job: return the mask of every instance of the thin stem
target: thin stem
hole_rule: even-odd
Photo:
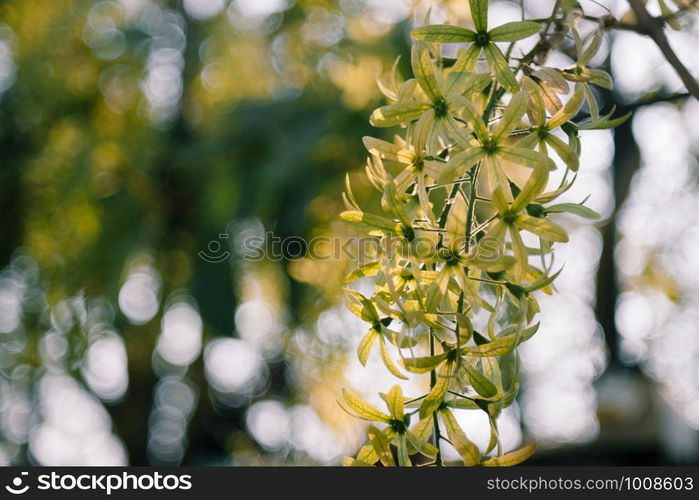
[[[545,34],[547,33],[551,25],[560,6],[561,0],[556,0],[556,1],[552,9],[551,15],[549,17],[543,32]]]
[[[410,400],[406,401],[405,400],[405,404],[409,404],[420,400],[425,398],[427,396],[425,395],[414,398]]]
[[[438,420],[437,412],[433,412],[434,440],[438,451],[435,458],[435,465],[442,466],[441,450],[439,449],[441,436]],[[434,329],[430,327],[430,355],[435,356],[434,333]],[[437,379],[436,371],[434,368],[430,373],[430,388],[432,388],[436,385]]]
[[[469,182],[471,180],[470,177],[464,177],[447,183],[437,184],[435,184],[430,186],[426,186],[426,190],[429,191],[433,189],[437,189],[437,188],[449,186],[454,184],[457,183]]]
[[[481,278],[469,277],[469,279],[476,281],[492,284],[497,285],[504,285],[508,283],[506,282],[505,282],[493,280]]]
[[[692,96],[699,99],[699,83],[681,61],[672,48],[664,31],[664,26],[667,22],[677,18],[697,5],[698,0],[694,0],[684,7],[673,13],[663,16],[655,17],[650,14],[641,0],[629,0],[629,3],[637,18],[636,23],[627,23],[621,22],[611,17],[602,18],[593,16],[583,16],[585,20],[597,22],[605,27],[635,32],[649,37],[654,41],[667,61],[674,69]]]
[[[484,229],[494,220],[499,216],[495,215],[482,223],[472,231],[476,234],[480,231]]]
[[[661,22],[649,14],[642,0],[628,0],[631,7],[636,14],[638,26],[642,33],[650,37],[655,43],[661,51],[665,58],[675,70],[688,90],[695,98],[699,99],[699,83],[680,60],[672,48],[666,36]]]
[[[474,215],[476,201],[477,180],[480,167],[480,162],[474,166],[470,184],[469,197],[469,203],[466,222],[465,235],[465,253],[469,254],[471,240]]]
[[[448,393],[455,396],[472,401],[473,401],[473,398],[462,394],[454,391],[449,390]]]

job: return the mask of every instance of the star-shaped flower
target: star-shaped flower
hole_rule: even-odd
[[[435,135],[441,131],[447,133],[458,126],[450,112],[454,105],[454,98],[473,95],[480,92],[491,82],[490,75],[473,73],[466,70],[467,61],[463,59],[454,65],[446,78],[442,76],[442,72],[437,72],[426,43],[419,41],[412,46],[411,66],[416,79],[404,82],[397,102],[378,108],[372,114],[370,120],[375,127],[389,127],[411,122],[423,118],[423,127],[428,130],[435,128]],[[428,137],[425,144],[429,148],[432,142]],[[421,93],[417,92],[415,86],[418,86]]]
[[[518,146],[529,148],[538,147],[540,152],[547,154],[547,147],[551,147],[565,163],[568,168],[574,171],[578,170],[579,162],[578,153],[561,139],[552,133],[553,130],[563,125],[577,114],[584,100],[584,91],[581,85],[576,86],[575,91],[567,103],[549,118],[547,116],[545,102],[539,86],[527,77],[523,77],[522,82],[523,86],[530,95],[529,117],[534,128],[531,133],[525,136],[518,142]]]
[[[498,241],[498,246],[503,247],[505,233],[509,232],[516,261],[514,269],[517,279],[522,280],[526,275],[528,264],[528,254],[520,234],[520,230],[525,230],[534,234],[544,240],[552,242],[568,242],[568,236],[563,228],[544,217],[535,217],[526,212],[527,207],[544,191],[548,181],[548,171],[542,167],[533,170],[525,186],[517,195],[511,205],[507,200],[500,186],[492,193],[492,200],[497,212],[497,219],[493,222],[486,235]]]
[[[484,122],[479,111],[473,103],[463,98],[456,99],[460,106],[459,110],[461,115],[469,125],[475,136],[475,145],[470,137],[465,134],[465,130],[461,128],[460,144],[465,150],[454,155],[447,164],[441,164],[436,171],[429,170],[436,167],[431,164],[427,171],[440,182],[454,178],[480,161],[483,166],[480,171],[485,171],[491,191],[493,191],[499,186],[507,199],[513,200],[508,179],[500,162],[509,162],[534,169],[542,167],[547,170],[556,169],[553,161],[545,155],[516,145],[511,145],[506,141],[511,133],[520,122],[527,109],[529,97],[526,91],[516,93],[491,132]]]
[[[492,29],[488,31],[488,0],[469,0],[471,13],[475,27],[475,31],[463,27],[447,25],[431,25],[418,28],[412,31],[411,35],[414,39],[440,43],[473,43],[466,51],[466,70],[472,72],[481,53],[483,52],[499,83],[509,91],[516,92],[519,87],[507,60],[494,42],[513,42],[528,37],[540,31],[541,27],[538,23],[530,21],[510,22]]]
[[[377,422],[388,425],[383,431],[373,426],[368,429],[369,441],[360,451],[356,459],[350,459],[348,465],[371,465],[379,461],[386,466],[396,466],[390,446],[393,441],[396,445],[397,449],[398,466],[411,466],[409,455],[419,452],[428,457],[434,457],[440,452],[435,446],[427,442],[432,430],[432,418],[425,418],[416,424],[412,430],[408,428],[409,420],[405,414],[405,400],[400,386],[394,385],[387,394],[381,394],[386,404],[389,414],[382,412],[351,391],[343,389],[343,399],[349,410],[357,416],[365,420]]]

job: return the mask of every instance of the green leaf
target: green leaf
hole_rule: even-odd
[[[522,281],[525,277],[528,264],[528,257],[526,247],[517,229],[510,226],[509,230],[512,242],[512,247],[516,262],[514,270],[517,281]]]
[[[454,447],[461,457],[466,466],[474,466],[479,464],[481,459],[481,453],[477,446],[469,440],[462,428],[460,427],[453,414],[449,409],[444,408],[440,411],[447,435]]]
[[[452,94],[450,97],[451,101],[456,108],[456,109],[471,128],[480,142],[485,142],[489,137],[487,128],[481,117],[480,113],[473,103],[464,97]]]
[[[543,96],[542,98],[540,87],[530,78],[525,75],[522,79],[522,87],[528,92],[530,99],[530,103],[528,108],[528,112],[533,126],[540,126],[544,124],[546,120],[546,111]]]
[[[396,465],[392,455],[389,442],[385,435],[380,430],[373,426],[370,426],[367,432],[371,443],[373,446],[376,454],[383,465],[389,467],[393,467]]]
[[[613,89],[613,81],[611,75],[605,71],[598,69],[588,69],[588,73],[590,76],[589,83],[602,87],[609,90]]]
[[[475,391],[480,395],[486,398],[491,398],[497,394],[497,389],[493,383],[484,376],[481,372],[470,366],[466,365],[464,367],[467,373],[470,383]]]
[[[596,129],[608,129],[617,127],[625,122],[632,116],[633,112],[629,112],[617,118],[606,120],[604,123],[597,126]],[[578,128],[583,129],[582,126]]]
[[[633,112],[627,112],[629,113],[613,119],[611,117],[615,111],[615,106],[609,113],[603,117],[584,123],[577,125],[578,130],[594,130],[615,128],[623,123],[630,118]]]
[[[585,98],[588,105],[591,119],[592,122],[596,122],[599,117],[599,105],[595,96],[590,86],[586,84],[583,84],[585,94]],[[580,127],[580,125],[577,126]]]
[[[564,229],[558,225],[546,219],[538,218],[527,215],[519,215],[515,220],[516,225],[521,228],[535,234],[541,238],[549,241],[560,242],[564,243],[568,241],[568,236]]]
[[[347,295],[345,295],[346,303],[353,313],[365,321],[374,324],[379,322],[380,318],[373,303],[368,299],[358,292],[348,288],[343,288]],[[356,304],[349,299],[349,297],[354,298],[361,308],[357,311],[354,307]]]
[[[509,210],[509,206],[507,198],[504,192],[505,188],[501,185],[500,185],[492,191],[492,203],[496,209],[499,214],[506,214]]]
[[[380,268],[380,261],[368,263],[355,269],[345,277],[345,282],[348,283],[357,279],[369,276],[375,276],[378,272]]]
[[[422,419],[430,415],[440,407],[448,390],[452,377],[453,362],[447,361],[441,365],[437,373],[437,379],[434,386],[422,402],[419,411],[420,418]]]
[[[500,255],[502,252],[503,239],[507,229],[507,225],[500,219],[496,219],[490,226],[486,233],[486,237],[494,239],[497,243],[497,247],[499,250]]]
[[[498,156],[505,160],[515,164],[535,169],[544,168],[551,170],[555,169],[555,163],[545,154],[516,146],[502,146],[498,152]]]
[[[388,82],[384,82],[382,78],[377,78],[377,85],[382,93],[391,101],[397,101],[398,99],[397,69],[401,58],[400,54],[395,59],[389,74]]]
[[[513,72],[509,66],[507,61],[497,46],[491,43],[484,48],[486,58],[498,82],[510,92],[514,93],[519,90],[519,86]]]
[[[472,146],[472,137],[467,127],[463,127],[456,122],[455,118],[450,114],[446,114],[440,121],[447,135],[454,140],[454,141],[461,149],[470,149]],[[454,97],[456,94],[452,93],[447,98],[447,102],[450,106],[454,101]]]
[[[561,203],[550,206],[545,209],[546,213],[570,213],[588,219],[598,219],[602,216],[595,211],[583,205],[574,203]]]
[[[524,114],[527,110],[529,101],[529,97],[528,92],[522,91],[514,95],[499,120],[493,132],[492,137],[498,144],[509,135],[521,121]]]
[[[367,322],[372,322],[370,312],[363,307],[362,305],[351,299],[347,296],[344,297],[346,306],[352,313]]]
[[[483,32],[487,31],[488,11],[488,0],[469,0],[470,8],[471,15],[476,29],[476,31]]]
[[[523,330],[520,336],[519,342],[520,344],[532,338],[538,330],[541,322],[537,322],[536,324]]]
[[[384,363],[389,372],[398,378],[406,380],[408,379],[398,368],[390,356],[385,342],[383,336],[379,337],[380,350],[382,359]]]
[[[493,357],[486,357],[481,359],[482,366],[484,375],[491,381],[492,381],[496,388],[499,393],[503,392],[502,372],[499,364],[497,358]]]
[[[491,81],[491,77],[486,74],[475,74],[464,72],[458,72],[452,71],[447,78],[447,82],[445,86],[445,94],[448,95],[453,92],[459,95],[463,95],[470,96],[482,92]]]
[[[439,307],[447,292],[451,275],[451,274],[447,266],[444,266],[438,273],[435,281],[430,284],[427,290],[426,295],[425,305],[428,312],[433,312],[439,309]]]
[[[339,214],[342,220],[358,229],[366,231],[372,231],[377,230],[398,235],[402,233],[402,227],[398,223],[382,217],[358,211],[346,211]]]
[[[426,373],[437,367],[446,357],[446,352],[438,355],[432,356],[412,358],[405,358],[400,361],[407,371],[414,373]]]
[[[342,195],[345,206],[350,210],[360,210],[352,191],[350,179],[349,174],[346,173],[345,178],[345,191]]]
[[[397,451],[398,462],[399,466],[404,467],[408,467],[412,466],[412,464],[409,457],[407,443],[405,435],[400,435],[398,440]]]
[[[558,155],[564,162],[569,169],[575,172],[579,167],[579,158],[577,153],[568,145],[555,135],[549,133],[545,137],[545,141]]]
[[[404,414],[404,399],[403,394],[401,389],[398,385],[394,385],[387,394],[385,399],[389,412],[394,419],[402,421]]]
[[[379,457],[371,443],[367,443],[360,449],[356,456],[356,460],[361,463],[372,465],[379,461]]]
[[[541,94],[546,108],[551,114],[555,114],[563,105],[554,88],[543,82],[540,84]],[[569,89],[563,92],[564,93],[568,93]]]
[[[589,62],[594,56],[597,52],[599,48],[601,40],[601,30],[595,30],[591,41],[578,57],[577,63],[582,66],[586,66]]]
[[[499,337],[498,338],[490,342],[477,346],[462,348],[462,354],[470,356],[487,357],[502,356],[510,352],[514,348],[516,339],[516,334]]]
[[[519,392],[519,382],[514,382],[512,386],[508,392],[507,392],[499,403],[503,407],[501,408],[506,408],[512,405],[516,399]]]
[[[357,351],[359,360],[362,365],[366,366],[367,361],[372,349],[379,334],[375,329],[371,328],[365,335],[359,345]]]
[[[375,421],[387,423],[390,421],[390,416],[378,410],[368,403],[355,393],[347,389],[343,389],[342,392],[344,400],[350,409],[354,411],[360,418],[371,421]]]
[[[559,93],[566,94],[570,91],[569,86],[560,69],[549,67],[543,67],[533,72],[531,76],[542,82],[542,91],[544,87],[549,87]]]
[[[343,467],[373,467],[374,463],[365,462],[351,457],[343,457],[342,464]]]
[[[536,449],[536,445],[532,444],[497,457],[492,457],[482,462],[482,465],[487,467],[500,466],[514,466],[528,459],[533,454]]]
[[[381,324],[381,331],[385,339],[389,341],[393,345],[399,348],[409,348],[414,347],[417,343],[416,339],[408,335],[404,334],[400,335],[386,327]]]
[[[458,193],[451,206],[444,229],[443,238],[443,245],[455,252],[459,252],[464,247],[465,243],[464,229],[466,226],[468,207],[465,197]]]
[[[406,153],[400,146],[375,138],[368,136],[363,137],[363,142],[367,150],[372,154],[386,160],[406,163]]]
[[[420,437],[411,431],[407,431],[405,435],[406,435],[407,439],[414,447],[418,451],[424,455],[432,458],[436,457],[439,451],[436,447]],[[432,424],[430,421],[432,419],[428,419],[428,423]]]
[[[418,41],[412,46],[411,60],[412,68],[419,85],[428,97],[435,103],[440,101],[443,97],[437,81],[434,64],[431,57],[427,44],[423,41]]]
[[[418,421],[418,423],[411,429],[411,433],[419,439],[423,441],[427,441],[432,434],[433,430],[433,425],[434,421],[431,415]]]
[[[451,69],[451,73],[468,73],[472,74],[475,73],[477,61],[481,51],[481,49],[474,45],[470,45],[468,49],[460,48],[455,62]],[[445,94],[448,94],[450,91],[445,90]],[[490,79],[489,75],[486,75]]]
[[[497,27],[489,31],[490,40],[494,42],[514,42],[538,33],[541,28],[540,24],[532,21],[520,21],[518,22],[510,22]]]
[[[532,284],[526,287],[526,291],[530,293],[537,290],[546,288],[559,276],[563,269],[563,267],[557,272],[554,274],[549,276],[545,274],[540,275]],[[520,343],[525,340],[520,339]]]
[[[541,194],[546,187],[549,179],[548,171],[546,168],[541,167],[532,169],[525,185],[515,199],[511,208],[514,213],[519,212],[532,202],[537,196]]]
[[[508,255],[505,255],[501,252],[495,255],[485,255],[481,257],[477,256],[475,258],[471,257],[466,259],[467,266],[473,266],[481,270],[488,272],[500,272],[511,268],[515,263],[514,258]]]
[[[577,85],[573,94],[563,107],[551,117],[547,123],[547,129],[552,130],[557,127],[562,125],[574,117],[578,112],[584,101],[584,89],[582,85]]]
[[[430,105],[424,102],[399,102],[397,103],[380,107],[373,112],[370,118],[370,123],[376,127],[391,127],[416,120],[421,116],[423,112],[430,108]]]
[[[404,227],[412,227],[412,222],[405,210],[405,206],[397,192],[395,183],[391,179],[383,185],[384,194],[382,201],[392,213],[395,216],[399,219]]]
[[[413,39],[436,43],[461,43],[472,42],[475,37],[475,32],[469,29],[457,26],[445,25],[430,25],[417,28],[411,31],[411,36]]]
[[[490,439],[486,450],[486,454],[489,453],[497,446],[499,437],[495,424],[492,417],[489,412],[490,428]]]
[[[415,161],[416,156],[421,156],[423,151],[429,144],[429,140],[434,128],[434,109],[429,109],[422,114],[422,115],[415,125],[413,132],[412,143],[415,153],[411,154],[410,160],[404,163],[411,163]]]

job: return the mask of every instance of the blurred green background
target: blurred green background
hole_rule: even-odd
[[[408,76],[409,31],[432,6],[432,21],[470,22],[466,1],[352,0],[8,0],[0,5],[0,464],[190,464],[336,464],[362,442],[362,424],[344,414],[335,403],[339,388],[349,385],[369,394],[392,383],[377,365],[363,370],[353,354],[364,327],[345,312],[341,303],[342,276],[352,265],[344,259],[246,260],[245,239],[270,233],[282,238],[351,234],[337,222],[345,173],[351,172],[356,191],[366,201],[372,194],[360,175],[365,158],[361,137],[373,133],[367,116],[381,101],[375,82],[401,54],[400,73]],[[523,352],[524,388],[520,402],[503,416],[503,438],[510,449],[529,436],[542,444],[531,464],[695,464],[699,459],[699,261],[694,250],[699,237],[696,154],[699,150],[698,103],[687,99],[679,81],[651,43],[635,33],[612,33],[594,63],[613,72],[618,90],[602,95],[606,109],[636,110],[635,117],[615,132],[590,132],[583,136],[582,172],[572,200],[587,196],[605,220],[595,226],[565,219],[572,240],[560,257],[568,264],[561,278],[560,295],[542,302],[544,328]],[[694,13],[682,16],[683,30],[669,34],[679,54],[693,71],[699,68]],[[624,1],[580,2],[588,15],[622,14],[629,8]],[[519,2],[492,2],[492,23],[520,18]],[[529,17],[547,17],[553,2],[524,0]],[[467,432],[484,434],[479,416],[462,416]],[[555,66],[570,64],[565,45],[551,57]]]

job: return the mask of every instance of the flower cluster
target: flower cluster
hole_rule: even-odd
[[[498,436],[497,416],[516,399],[519,387],[517,346],[534,336],[539,324],[534,322],[539,308],[534,292],[553,293],[555,245],[569,241],[565,230],[551,219],[551,214],[566,212],[594,219],[598,214],[581,204],[553,202],[573,185],[579,165],[579,130],[614,127],[627,117],[601,116],[591,85],[611,87],[609,74],[587,66],[601,44],[600,30],[583,37],[578,32],[579,9],[558,2],[549,20],[512,22],[488,30],[488,0],[469,0],[475,30],[449,25],[429,25],[414,29],[411,62],[414,78],[399,83],[395,64],[389,80],[379,84],[389,103],[373,111],[370,122],[377,127],[401,126],[404,133],[390,142],[368,136],[363,140],[370,154],[365,174],[381,195],[382,215],[366,213],[358,205],[347,180],[342,220],[373,236],[401,240],[400,251],[380,253],[377,259],[352,271],[347,282],[372,276],[374,293],[367,297],[348,287],[346,296],[348,309],[371,325],[358,346],[358,357],[363,365],[376,346],[387,369],[397,378],[406,379],[406,372],[430,376],[429,392],[407,399],[398,385],[382,395],[389,413],[376,409],[352,391],[344,390],[342,405],[353,415],[382,425],[369,427],[367,443],[347,465],[442,464],[440,446],[447,441],[457,450],[465,465],[510,465],[526,459],[535,450],[532,445],[504,454]],[[485,411],[492,428],[485,457],[465,434],[453,414],[457,410]],[[578,56],[575,66],[563,69],[545,66],[545,56],[563,31],[573,40],[571,50]],[[517,41],[538,34],[540,39],[530,51],[515,59]],[[463,44],[454,60],[441,56],[440,46],[446,43]],[[416,243],[432,245],[431,253],[408,251]],[[588,113],[584,122],[574,122],[584,105]]]

